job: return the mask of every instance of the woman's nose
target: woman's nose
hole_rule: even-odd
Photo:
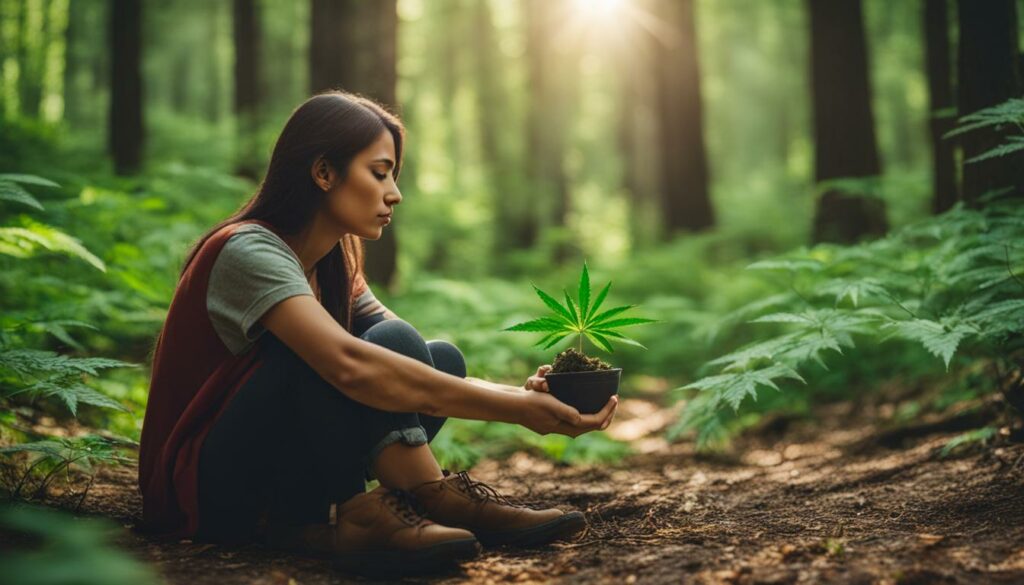
[[[385,199],[385,203],[390,206],[395,205],[401,202],[402,198],[401,192],[399,190],[396,185],[395,189],[386,194]]]

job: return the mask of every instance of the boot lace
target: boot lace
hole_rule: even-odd
[[[389,490],[383,497],[383,499],[390,509],[404,522],[412,526],[418,526],[426,522],[421,504],[412,493],[404,490]]]
[[[462,485],[462,490],[468,495],[475,500],[484,502],[493,501],[506,505],[520,507],[521,506],[509,498],[499,493],[492,487],[482,482],[471,479],[466,471],[462,471],[455,474]]]

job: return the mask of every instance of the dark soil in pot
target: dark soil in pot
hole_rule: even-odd
[[[621,368],[612,368],[598,358],[588,357],[574,349],[570,348],[558,355],[553,363],[553,368],[545,377],[552,395],[577,409],[580,413],[591,414],[600,411],[612,396],[617,393],[621,375]]]

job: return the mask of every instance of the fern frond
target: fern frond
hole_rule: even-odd
[[[756,400],[758,390],[761,386],[779,390],[776,380],[789,379],[804,382],[803,378],[792,368],[784,364],[776,363],[766,368],[735,373],[723,374],[703,378],[684,387],[712,393],[711,401],[714,407],[723,402],[729,404],[735,412],[743,401],[748,396]]]
[[[44,208],[42,204],[26,190],[17,183],[0,179],[0,201],[8,201],[34,208],[38,210],[43,210]]]
[[[824,264],[818,260],[810,259],[778,259],[759,261],[751,264],[746,267],[747,270],[783,270],[795,273],[803,271],[818,272],[824,269]]]
[[[967,322],[940,322],[924,319],[913,319],[904,321],[892,321],[882,326],[891,330],[894,336],[921,343],[929,353],[943,360],[948,371],[951,359],[962,340],[979,332],[976,326]]]
[[[1006,142],[988,150],[978,155],[966,160],[964,164],[971,164],[1005,156],[1024,151],[1024,137],[1018,136],[1011,136],[1006,138]]]
[[[34,222],[28,222],[28,227],[0,227],[0,254],[23,258],[31,257],[40,250],[64,254],[83,260],[97,269],[105,273],[106,267],[104,262],[90,252],[77,240],[53,227]]]
[[[12,349],[0,351],[0,369],[7,369],[23,377],[42,373],[66,376],[85,373],[93,375],[97,375],[100,370],[136,366],[129,363],[107,358],[77,358],[58,354],[49,351],[29,349]]]
[[[40,398],[56,398],[62,401],[71,413],[76,416],[78,404],[82,403],[127,412],[131,412],[125,406],[113,399],[79,382],[66,383],[58,378],[51,380],[39,381],[19,389],[8,395],[13,396],[24,394]]]
[[[1010,124],[1015,125],[1024,125],[1024,98],[1014,98],[999,104],[971,113],[960,118],[958,127],[946,133],[942,138],[950,138],[980,129],[985,128]]]
[[[837,307],[844,299],[849,298],[854,307],[858,307],[861,298],[872,298],[878,300],[891,298],[891,294],[887,289],[878,279],[872,278],[855,279],[847,278],[840,278],[827,281],[820,286],[817,292],[824,295],[834,296]]]

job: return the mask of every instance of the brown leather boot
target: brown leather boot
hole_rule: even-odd
[[[563,512],[558,509],[534,510],[514,503],[486,484],[471,479],[465,471],[453,475],[446,470],[444,479],[425,483],[414,489],[413,493],[421,505],[426,516],[437,522],[470,530],[484,546],[508,544],[522,546],[537,546],[554,540],[568,538],[580,532],[587,524],[581,512]]]
[[[297,549],[333,559],[335,567],[343,571],[378,577],[394,577],[425,574],[454,567],[458,562],[477,556],[482,548],[471,532],[438,524],[426,519],[419,511],[415,499],[409,492],[379,488],[373,491],[355,496],[336,508],[336,524],[309,525],[288,530],[275,529],[270,544],[280,548]]]

